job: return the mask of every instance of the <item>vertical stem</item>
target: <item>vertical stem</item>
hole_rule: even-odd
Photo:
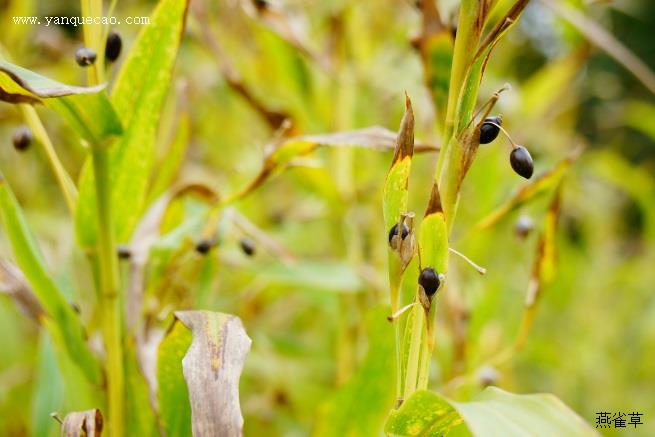
[[[99,289],[99,303],[102,316],[102,327],[107,357],[106,368],[108,391],[108,435],[120,437],[124,436],[124,403],[125,389],[124,384],[121,301],[119,297],[119,274],[111,212],[111,186],[109,168],[109,150],[106,144],[92,144],[92,151],[98,219],[97,252],[97,269]],[[103,28],[101,24],[85,24],[83,28],[85,45],[95,51],[97,56],[95,64],[87,68],[87,78],[90,86],[104,82],[104,51]],[[80,0],[82,15],[86,17],[103,17],[103,0]]]
[[[421,352],[421,348],[423,336],[423,332],[425,328],[424,313],[422,306],[418,305],[412,308],[411,317],[412,315],[411,336],[406,373],[404,392],[404,399],[408,399],[417,389]]]
[[[102,325],[107,357],[106,367],[108,388],[108,418],[110,435],[123,436],[124,416],[124,384],[122,338],[122,321],[118,282],[118,268],[111,216],[111,193],[109,177],[109,152],[106,147],[94,145],[92,155],[95,177],[95,186],[97,198],[98,220],[97,254],[99,267],[100,301],[102,316]]]

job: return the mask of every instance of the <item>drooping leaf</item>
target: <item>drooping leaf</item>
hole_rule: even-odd
[[[0,60],[0,100],[10,103],[39,103],[44,99],[56,97],[85,94],[95,94],[102,90],[104,86],[89,87],[89,88],[66,85],[1,59]]]
[[[61,437],[101,437],[103,426],[103,419],[102,414],[99,409],[95,408],[90,410],[68,413],[65,417],[63,421],[61,433]]]
[[[156,134],[162,108],[169,90],[176,57],[184,27],[188,2],[183,0],[161,0],[153,13],[149,26],[144,26],[122,67],[111,95],[111,100],[124,125],[124,136],[111,150],[110,159],[113,221],[118,241],[126,241],[136,225],[144,204],[154,159]],[[96,235],[96,204],[92,166],[87,161],[81,175],[79,203],[76,215],[76,229],[79,243],[86,249],[94,247]]]
[[[494,387],[489,387],[469,402],[455,402],[429,391],[418,391],[402,405],[400,409],[392,412],[385,427],[385,431],[394,436],[421,436],[466,435],[490,437],[536,436],[594,436],[598,434],[586,422],[553,395],[547,394],[515,395]]]
[[[176,321],[191,331],[193,339],[182,361],[182,369],[188,390],[191,409],[191,422],[193,434],[198,436],[211,435],[231,437],[242,435],[243,420],[239,400],[239,380],[245,359],[250,349],[251,340],[247,335],[239,318],[227,314],[204,311],[179,311],[175,313]]]
[[[100,383],[100,369],[98,364],[85,341],[83,327],[79,319],[58,288],[47,269],[45,261],[31,232],[21,209],[8,184],[0,173],[0,217],[7,235],[16,261],[41,305],[47,314],[46,327],[53,330],[53,338],[60,338],[70,356],[82,369],[90,380],[96,383]]]
[[[104,85],[92,87],[80,87],[66,85],[0,59],[0,99],[12,103],[43,103],[60,113],[83,138],[94,143],[99,143],[109,136],[122,134],[121,123],[104,91]]]
[[[394,400],[394,388],[391,382],[395,371],[393,326],[386,320],[389,310],[389,306],[380,306],[371,310],[366,318],[368,345],[368,351],[355,374],[328,400],[320,408],[313,435],[317,437],[338,436],[370,436],[379,435],[383,427],[386,415],[393,406]]]

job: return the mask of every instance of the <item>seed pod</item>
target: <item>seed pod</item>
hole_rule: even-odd
[[[441,283],[441,280],[438,273],[431,267],[427,267],[421,271],[419,277],[418,282],[425,292],[429,299],[436,293]]]
[[[23,151],[27,149],[30,145],[32,141],[33,137],[31,130],[27,126],[22,126],[16,129],[12,137],[13,147],[18,151]]]
[[[502,116],[498,115],[500,116],[486,118],[482,125],[480,129],[480,144],[487,144],[495,140],[500,132],[500,126],[502,126]]]
[[[211,249],[214,243],[210,240],[205,238],[201,240],[196,244],[195,249],[197,252],[203,255],[207,254]]]
[[[86,47],[82,47],[77,50],[75,55],[77,64],[80,66],[85,67],[89,66],[95,63],[96,55],[95,51]]]
[[[129,259],[131,256],[131,251],[129,246],[123,244],[119,244],[117,247],[117,254],[120,260],[121,259]]]
[[[390,230],[388,236],[388,240],[389,244],[393,247],[393,237],[397,236],[398,234],[398,223],[396,223]],[[403,240],[408,236],[410,231],[408,227],[405,223],[403,223],[401,235],[401,240]]]
[[[521,215],[515,224],[514,228],[516,235],[522,239],[526,238],[533,229],[534,227],[534,223],[532,219],[527,215]]]
[[[518,145],[512,151],[510,155],[510,163],[514,171],[519,175],[527,179],[530,179],[532,175],[534,170],[532,157],[529,152],[524,146]]]
[[[118,32],[113,31],[109,33],[106,42],[105,53],[105,57],[108,62],[113,62],[117,60],[120,55],[122,48],[122,38]]]
[[[252,256],[256,253],[256,248],[255,244],[251,239],[247,238],[242,238],[240,241],[240,246],[243,252],[248,256]]]

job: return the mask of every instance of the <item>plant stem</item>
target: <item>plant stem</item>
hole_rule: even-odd
[[[119,272],[116,251],[111,206],[111,185],[109,168],[110,164],[109,149],[106,144],[92,144],[92,158],[94,171],[98,221],[97,249],[94,272],[100,277],[95,279],[99,287],[99,302],[102,320],[102,328],[107,357],[106,370],[108,393],[108,435],[121,437],[124,435],[124,403],[125,397],[123,357],[121,300],[119,294]],[[86,24],[83,28],[85,45],[96,51],[96,62],[87,71],[89,85],[97,85],[104,82],[104,33],[102,24]],[[102,17],[103,13],[103,0],[80,0],[82,16]]]
[[[107,356],[106,368],[108,389],[108,418],[110,435],[123,436],[124,414],[124,383],[123,364],[121,303],[119,298],[118,275],[118,267],[111,215],[111,187],[109,177],[109,151],[106,147],[94,145],[92,152],[98,213],[98,233],[97,256],[99,268],[100,300],[103,333]]]
[[[48,160],[62,191],[69,210],[73,214],[75,210],[77,198],[77,190],[69,175],[66,171],[59,159],[55,151],[52,143],[36,111],[33,106],[25,104],[18,105],[27,123],[31,129],[38,142],[42,145]]]
[[[418,305],[412,308],[411,317],[412,315],[411,336],[407,365],[404,392],[404,399],[408,399],[417,389],[421,351],[422,340],[426,342],[427,338],[423,339],[422,334],[425,328],[424,314],[425,312],[422,306]]]

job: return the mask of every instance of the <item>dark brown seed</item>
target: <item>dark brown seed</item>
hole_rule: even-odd
[[[129,259],[131,256],[131,251],[128,245],[120,244],[117,247],[117,254],[120,260],[121,259]]]
[[[251,239],[247,238],[242,238],[240,241],[240,246],[243,252],[248,256],[252,256],[256,253],[256,248],[255,244]]]
[[[500,131],[500,126],[502,126],[502,118],[499,114],[499,116],[486,118],[481,127],[480,132],[480,144],[488,144],[496,139]]]
[[[519,144],[511,153],[510,156],[510,163],[515,172],[526,179],[530,179],[532,175],[534,170],[532,157],[527,149]]]
[[[122,40],[120,34],[114,31],[109,33],[107,38],[105,50],[105,56],[108,62],[112,62],[116,61],[120,55],[122,47]]]
[[[212,241],[208,239],[202,239],[197,243],[195,248],[197,252],[203,255],[207,254],[211,249],[213,245]]]
[[[19,151],[23,151],[27,149],[30,145],[32,141],[33,137],[31,130],[27,126],[22,126],[17,128],[14,133],[12,139],[13,145],[15,149]]]
[[[262,11],[268,8],[270,5],[268,0],[253,0],[253,3],[255,7],[256,7],[258,11]]]
[[[80,66],[85,67],[89,66],[95,63],[96,55],[95,51],[86,47],[82,47],[77,50],[75,55],[77,64]]]
[[[428,297],[432,297],[437,291],[439,287],[441,282],[438,274],[432,267],[427,267],[421,271],[419,277],[418,282],[423,288],[425,292]]]
[[[391,228],[389,232],[388,239],[389,244],[391,244],[394,236],[398,235],[398,223]],[[403,240],[408,236],[410,231],[406,224],[403,223],[403,226],[401,236],[401,240]]]

